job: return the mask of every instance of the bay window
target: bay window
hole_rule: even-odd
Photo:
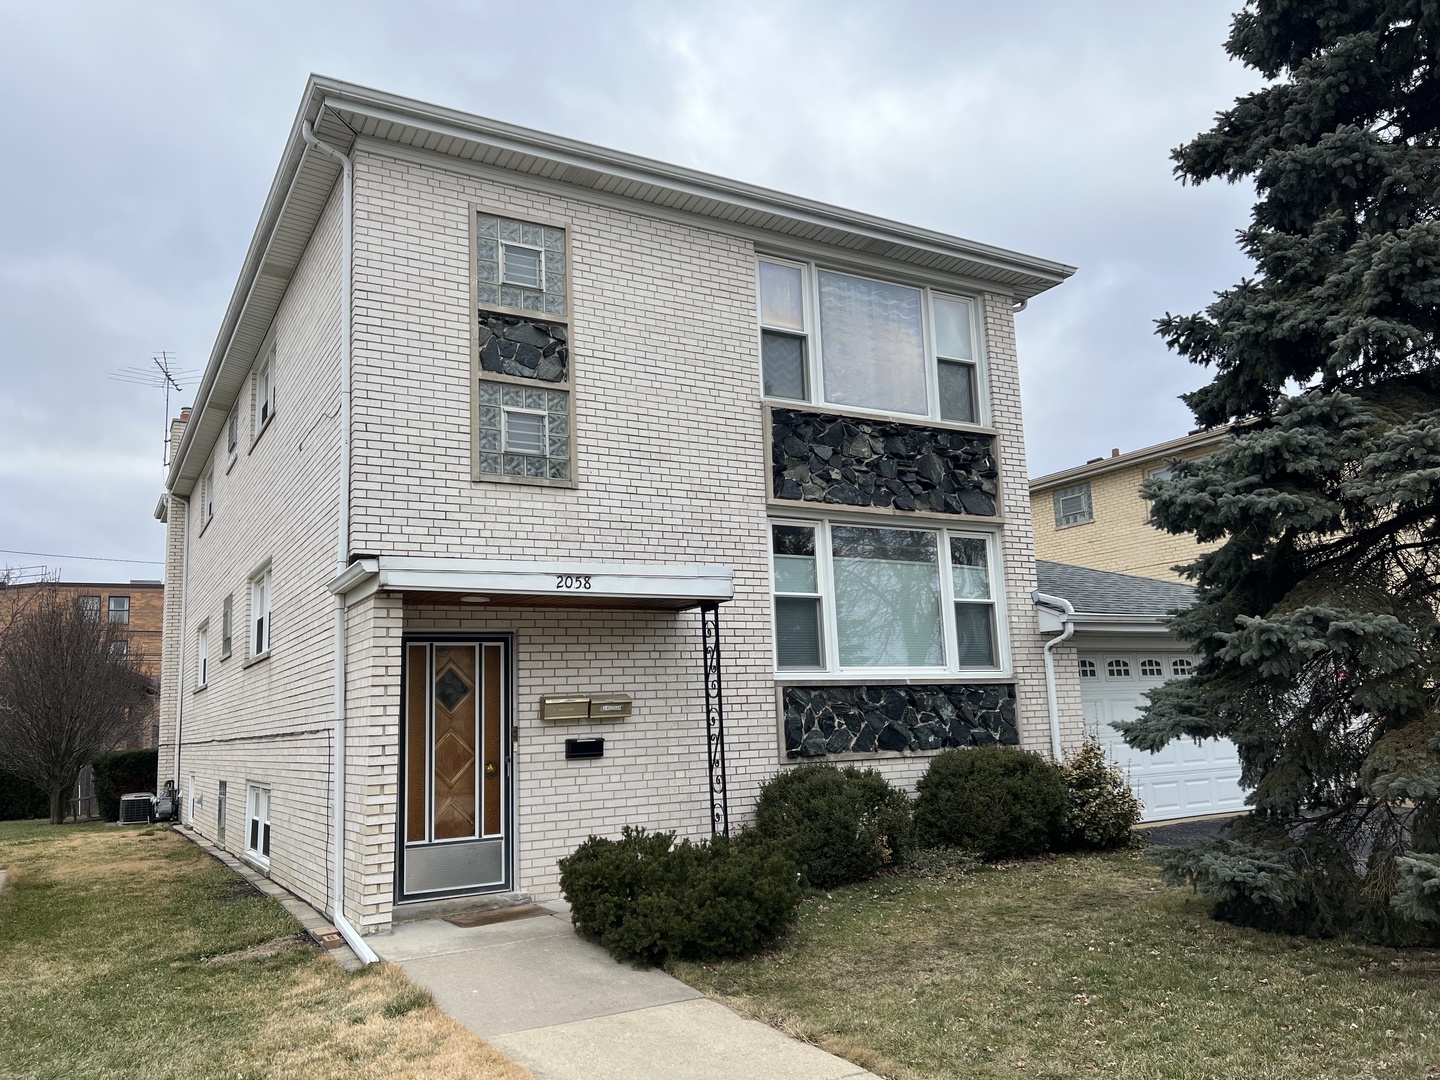
[[[932,528],[894,528],[837,522],[771,521],[775,666],[780,673],[890,673],[1000,672],[1004,667],[994,534]]]
[[[763,392],[766,397],[972,424],[985,423],[975,306],[971,299],[797,263],[765,258],[759,261],[760,318]]]

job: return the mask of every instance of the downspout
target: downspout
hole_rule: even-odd
[[[1043,648],[1053,759],[1058,765],[1063,759],[1060,719],[1053,652],[1054,648],[1069,639],[1075,631],[1073,617],[1075,610],[1072,604],[1063,598],[1049,595],[1036,590],[1031,593],[1032,602],[1039,606],[1047,607],[1062,613],[1064,628],[1061,634],[1048,640]]]
[[[183,708],[185,699],[184,688],[185,663],[184,657],[187,634],[185,620],[188,567],[188,551],[190,535],[190,499],[172,496],[170,500],[183,503],[185,512],[185,530],[182,543],[182,553],[180,573],[180,606],[179,616],[180,628],[178,652],[176,719],[173,786],[175,803],[173,812],[177,818],[180,801],[181,751]]]
[[[351,441],[352,294],[353,280],[353,188],[352,161],[346,154],[316,138],[311,121],[304,121],[302,131],[306,145],[337,160],[342,168],[341,367],[339,415],[340,451],[337,538],[337,574],[347,567],[349,544]],[[336,594],[334,617],[334,761],[333,800],[332,919],[339,932],[363,964],[371,964],[379,959],[344,915],[345,871],[346,670],[346,602],[343,594]]]

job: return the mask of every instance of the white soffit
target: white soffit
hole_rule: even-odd
[[[648,610],[678,610],[712,602],[725,602],[733,598],[733,573],[730,567],[698,564],[647,564],[400,557],[358,558],[346,571],[328,583],[329,590],[354,602],[380,590],[400,593],[433,603],[471,607],[541,606],[603,608],[620,607]],[[485,597],[484,601],[467,603],[465,597]]]

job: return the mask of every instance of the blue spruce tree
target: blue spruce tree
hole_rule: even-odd
[[[1124,734],[1130,745],[1152,750],[1180,737],[1233,739],[1254,809],[1217,842],[1171,855],[1165,873],[1217,898],[1217,917],[1260,927],[1314,934],[1346,933],[1397,944],[1440,940],[1440,264],[1440,4],[1430,0],[1253,0],[1234,19],[1226,50],[1265,77],[1267,85],[1218,115],[1212,128],[1172,154],[1181,181],[1253,181],[1258,197],[1240,243],[1256,270],[1199,314],[1158,320],[1159,332],[1173,350],[1212,371],[1212,382],[1184,398],[1202,426],[1233,425],[1225,448],[1144,489],[1160,527],[1221,545],[1190,565],[1198,600],[1174,625],[1202,656],[1195,679],[1164,685]]]

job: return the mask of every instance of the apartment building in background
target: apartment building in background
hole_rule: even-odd
[[[1084,464],[1036,478],[1029,485],[1037,558],[1110,572],[1178,582],[1186,580],[1172,568],[1192,561],[1201,553],[1219,545],[1201,545],[1190,535],[1172,535],[1155,528],[1150,522],[1150,504],[1140,496],[1140,486],[1147,478],[1167,472],[1173,459],[1193,460],[1210,454],[1226,439],[1228,428],[1194,432],[1174,440],[1122,454],[1116,449],[1107,457],[1091,459]]]

